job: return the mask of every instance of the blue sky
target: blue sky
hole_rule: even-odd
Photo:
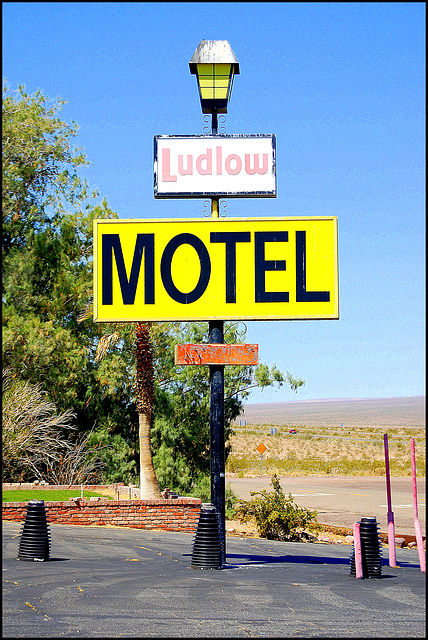
[[[252,392],[250,402],[289,401],[331,398],[412,396],[425,393],[425,3],[252,3],[7,2],[3,5],[3,76],[13,88],[22,83],[30,94],[39,89],[50,98],[64,97],[63,119],[78,122],[80,129],[76,144],[83,147],[91,163],[85,172],[91,186],[98,188],[121,218],[148,218],[203,217],[203,200],[155,200],[153,196],[153,135],[203,134],[204,123],[194,76],[190,75],[188,63],[201,40],[228,40],[240,64],[240,75],[236,77],[226,120],[226,134],[275,133],[277,146],[277,199],[229,199],[228,216],[338,216],[340,320],[248,322],[247,343],[258,343],[260,360],[306,380],[306,385],[295,394],[288,388]]]

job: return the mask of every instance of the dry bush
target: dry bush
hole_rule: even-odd
[[[88,435],[75,443],[64,437],[63,431],[71,428],[74,415],[71,411],[58,413],[55,404],[48,401],[40,386],[15,379],[10,370],[3,370],[2,441],[3,481],[20,482],[37,479],[47,481],[52,484],[78,484],[97,479],[101,465],[99,461],[87,451]]]

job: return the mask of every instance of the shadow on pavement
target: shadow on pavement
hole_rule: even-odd
[[[36,562],[42,562],[47,563],[45,562],[50,562],[55,561],[53,562],[60,561],[68,561],[71,559],[69,558],[65,558],[49,557],[49,559],[47,560],[42,561],[26,560],[15,558],[20,562],[29,562],[34,564]]]
[[[299,563],[322,564],[342,564],[344,565],[349,564],[349,559],[339,558],[335,558],[320,556],[293,556],[289,555],[277,556],[256,555],[232,554],[228,553],[226,557],[228,558],[241,558],[246,560],[245,564],[251,564],[258,563],[256,564],[275,563]]]
[[[226,563],[225,568],[232,568],[240,566],[259,564],[280,563],[293,563],[316,564],[345,565],[350,565],[350,558],[343,558],[320,556],[292,556],[286,555],[273,557],[273,556],[241,554],[231,554],[227,553],[226,558]],[[419,568],[418,564],[406,562],[400,562],[396,568]],[[382,558],[382,566],[389,566],[388,559]],[[229,562],[231,559],[244,559],[244,562]],[[380,578],[385,578],[394,577],[384,575]]]

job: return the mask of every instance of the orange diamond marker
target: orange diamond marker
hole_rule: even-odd
[[[261,455],[267,450],[267,448],[262,442],[256,449]]]

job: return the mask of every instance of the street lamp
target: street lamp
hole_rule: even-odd
[[[217,135],[218,126],[217,115],[227,113],[227,105],[231,95],[234,75],[239,73],[239,63],[228,41],[223,40],[209,41],[202,39],[189,63],[191,75],[196,73],[202,109],[203,114],[212,114],[212,135]],[[224,365],[209,365],[210,385],[210,465],[211,487],[211,502],[216,508],[219,516],[220,532],[220,538],[222,542],[222,563],[226,563],[225,526],[225,472],[224,439]],[[224,344],[224,324],[222,320],[209,320],[209,344]],[[219,198],[211,198],[211,218],[219,218]]]
[[[202,40],[195,51],[189,63],[190,73],[196,75],[203,114],[213,114],[213,130],[217,119],[217,113],[227,113],[227,105],[231,95],[234,75],[239,74],[239,63],[227,40]]]

